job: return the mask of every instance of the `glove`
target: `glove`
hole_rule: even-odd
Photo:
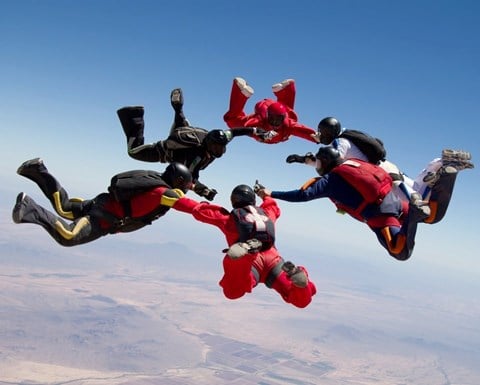
[[[212,201],[216,195],[217,194],[217,190],[213,189],[205,188],[200,195],[201,196],[205,197],[208,201]]]
[[[288,156],[287,155],[286,162],[291,164],[292,163],[305,163],[306,158],[303,156],[295,154],[292,154]]]
[[[263,139],[267,132],[266,130],[260,127],[255,127],[254,130],[254,136],[257,136]]]
[[[272,139],[274,137],[278,135],[278,134],[276,131],[272,130],[268,131],[260,128],[257,128],[257,131],[256,136],[260,138],[263,141],[268,141]]]
[[[194,186],[193,191],[198,195],[202,197],[205,197],[207,200],[212,201],[217,193],[218,192],[214,189],[210,189],[205,185],[197,181]]]
[[[258,181],[257,179],[253,188],[253,191],[257,194],[259,190],[265,189],[265,186],[264,186],[258,182]]]
[[[307,159],[313,161],[316,159],[312,152],[309,152],[303,156],[295,154],[290,155],[286,158],[286,162],[289,163],[305,163]]]

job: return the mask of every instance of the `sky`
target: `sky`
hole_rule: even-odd
[[[0,202],[1,207],[10,210],[18,191],[25,191],[47,206],[37,187],[14,173],[22,161],[39,156],[72,196],[92,197],[104,191],[114,173],[137,168],[163,169],[165,165],[139,162],[127,157],[125,138],[115,111],[126,105],[144,105],[147,143],[166,138],[174,115],[168,100],[172,88],[183,88],[186,114],[192,125],[206,128],[227,128],[222,118],[227,109],[232,79],[243,76],[256,91],[245,108],[250,113],[256,100],[272,96],[271,85],[289,77],[296,80],[296,109],[300,122],[314,128],[323,117],[336,116],[344,127],[363,130],[384,140],[389,158],[412,178],[444,148],[469,150],[475,163],[480,149],[478,108],[480,104],[480,27],[478,23],[480,4],[476,1],[346,1],[255,1],[229,2],[224,0],[167,2],[151,0],[3,1],[0,16],[0,80],[0,109],[2,141],[0,187],[10,199]],[[389,257],[366,226],[338,213],[328,200],[299,203],[280,202],[282,214],[277,226],[277,246],[286,253],[305,255],[321,263],[321,255],[351,257],[407,272],[421,266],[439,274],[460,273],[480,275],[477,246],[479,206],[478,200],[479,168],[460,172],[448,213],[440,224],[419,226],[416,248],[410,261],[400,263]],[[227,153],[201,174],[202,182],[220,191],[215,202],[229,207],[229,192],[239,183],[253,184],[256,179],[272,190],[290,190],[300,186],[316,173],[307,166],[285,163],[286,155],[318,150],[315,144],[296,138],[277,145],[265,145],[243,136],[230,142]],[[160,220],[166,225],[158,224],[124,237],[146,241],[158,240],[192,243],[201,247],[224,248],[223,238],[216,230],[195,222],[184,214],[172,212]],[[24,234],[34,229],[25,227]]]

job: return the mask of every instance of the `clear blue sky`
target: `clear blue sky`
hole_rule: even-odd
[[[347,127],[364,130],[383,139],[391,159],[412,177],[445,147],[470,150],[479,168],[480,47],[479,3],[475,1],[279,1],[161,1],[151,0],[3,1],[0,15],[1,69],[0,106],[2,145],[0,177],[3,189],[39,194],[37,187],[14,173],[20,162],[40,155],[72,194],[92,196],[104,190],[111,175],[119,171],[136,168],[163,169],[163,165],[141,163],[128,158],[124,136],[115,112],[123,105],[144,105],[146,109],[146,141],[155,141],[166,137],[173,115],[169,102],[170,89],[182,86],[185,97],[185,111],[192,124],[207,128],[225,128],[222,117],[227,108],[232,78],[243,75],[256,90],[246,109],[251,112],[255,100],[272,96],[271,85],[288,77],[297,81],[296,109],[302,122],[314,128],[320,119],[333,114]],[[353,219],[336,215],[332,203],[324,200],[300,204],[281,202],[283,215],[278,225],[280,249],[315,254],[351,255],[381,261],[390,269],[404,268],[387,256],[367,228]],[[279,145],[264,145],[247,138],[237,138],[230,144],[226,155],[201,174],[203,182],[220,191],[217,202],[228,206],[229,191],[238,183],[253,183],[256,177],[273,190],[296,188],[315,173],[312,168],[284,163],[286,155],[316,150],[316,146],[296,138]],[[477,243],[480,208],[478,201],[479,173],[478,168],[460,173],[450,208],[444,221],[434,226],[419,226],[417,248],[407,266],[422,262],[432,265],[479,272]],[[165,239],[185,240],[187,234],[207,233],[215,249],[224,245],[216,229],[210,230],[177,212],[168,214],[169,231],[157,224],[131,237],[158,236],[159,231]],[[11,202],[2,202],[2,207],[12,207],[15,193]]]

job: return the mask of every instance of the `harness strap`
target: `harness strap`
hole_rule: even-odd
[[[252,272],[255,278],[256,283],[257,285],[260,279],[260,275],[257,269],[253,266],[251,268],[251,272]]]
[[[284,259],[280,257],[280,259],[278,263],[271,269],[267,276],[265,281],[265,285],[270,289],[273,285],[276,279],[280,274],[282,271],[282,267],[284,263]]]

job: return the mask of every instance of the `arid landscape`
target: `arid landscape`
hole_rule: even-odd
[[[29,242],[21,242],[4,234],[1,239],[0,320],[0,384],[163,384],[305,385],[318,384],[374,384],[477,385],[480,380],[480,337],[478,326],[480,307],[478,296],[467,298],[438,292],[432,284],[424,284],[421,293],[410,283],[400,290],[397,285],[368,285],[368,280],[354,279],[347,273],[343,282],[328,276],[327,272],[312,271],[319,291],[308,309],[298,309],[284,303],[274,292],[259,286],[250,294],[236,301],[225,300],[217,284],[221,273],[218,261],[179,245],[130,244],[122,241],[101,240],[94,245],[65,249],[36,238],[38,231]],[[371,279],[380,279],[381,272],[370,271]]]

